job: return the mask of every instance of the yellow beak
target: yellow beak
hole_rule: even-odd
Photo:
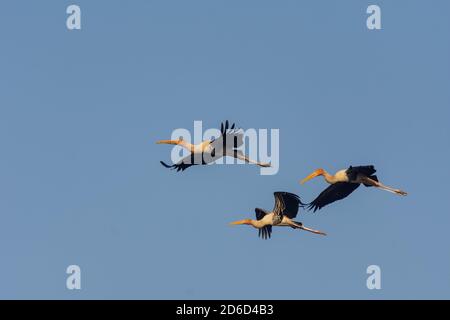
[[[159,140],[161,141],[157,141],[156,144],[169,144],[176,145],[180,142],[177,140]]]
[[[302,180],[301,179],[300,183],[303,184],[308,181],[318,176],[323,175],[323,169],[318,169]]]
[[[240,225],[249,224],[249,221],[247,220],[241,220],[239,221],[231,222],[230,225]]]

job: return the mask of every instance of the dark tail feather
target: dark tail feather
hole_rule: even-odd
[[[372,176],[367,177],[371,179],[378,182],[379,181],[376,175],[372,175]],[[363,184],[367,187],[373,187],[371,185],[365,184]]]

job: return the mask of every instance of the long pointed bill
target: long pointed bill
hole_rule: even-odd
[[[230,225],[242,225],[249,224],[249,221],[247,220],[241,220],[239,221],[231,222]]]
[[[312,233],[321,235],[326,236],[327,234],[318,230],[316,230],[302,226],[298,227],[301,229]]]
[[[156,144],[167,144],[176,145],[180,142],[177,140],[159,140],[161,141],[157,141]]]
[[[318,169],[302,180],[301,179],[300,183],[303,184],[308,181],[318,176],[323,175],[323,171],[322,169]]]

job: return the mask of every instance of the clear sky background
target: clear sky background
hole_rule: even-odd
[[[450,298],[449,122],[450,92],[450,1],[437,1],[255,1],[60,1],[10,1],[2,1],[0,13],[0,254],[0,298],[79,298],[171,299]],[[274,176],[262,176],[254,165],[193,167],[182,174],[161,167],[159,160],[170,161],[170,146],[155,145],[156,140],[169,138],[174,128],[192,129],[194,120],[202,120],[206,128],[216,127],[227,118],[244,128],[280,128],[280,172]],[[254,207],[273,208],[273,191],[287,191],[299,194],[304,201],[311,201],[327,184],[318,178],[303,186],[297,182],[319,166],[332,172],[353,165],[375,164],[382,182],[410,192],[404,198],[373,189],[360,188],[346,200],[327,207],[317,214],[301,213],[299,220],[307,225],[328,232],[328,238],[289,229],[275,229],[271,241],[260,240],[254,228],[227,226],[230,221],[254,216]],[[68,31],[66,27],[66,7],[74,2],[82,8],[82,31]],[[66,268],[73,263],[82,268],[82,291],[66,290]],[[369,31],[366,27],[367,5],[378,4],[382,10],[382,31]],[[382,271],[382,291],[366,289],[366,266],[379,265]]]

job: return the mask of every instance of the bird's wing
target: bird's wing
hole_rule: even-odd
[[[272,228],[272,226],[270,225],[268,225],[262,228],[258,229],[258,236],[266,240],[271,238]]]
[[[339,182],[331,185],[319,194],[319,196],[308,205],[308,209],[315,212],[325,206],[336,201],[346,198],[349,195],[359,187],[358,183]]]
[[[272,231],[272,227],[270,224],[259,229],[258,230],[258,236],[264,239],[269,239],[271,236]],[[256,219],[259,220],[263,219],[263,218],[269,213],[264,210],[259,208],[256,208],[255,211],[256,215]]]
[[[303,204],[298,196],[294,194],[286,192],[275,192],[274,195],[275,199],[274,214],[277,215],[285,216],[292,219],[296,217],[300,206],[303,206]]]
[[[162,161],[159,162],[165,167],[174,170],[178,171],[177,172],[186,170],[188,168],[195,165],[205,165],[207,164],[204,160],[202,155],[196,155],[191,153],[182,159],[177,163],[172,165],[168,165]]]
[[[181,163],[170,165],[169,165],[162,161],[160,161],[161,165],[162,165],[167,168],[174,170],[178,171],[177,172],[186,170],[188,168],[194,165],[195,164],[187,164]]]
[[[226,122],[221,124],[221,136],[211,142],[211,147],[217,150],[224,150],[228,149],[235,150],[243,145],[244,137],[244,133],[242,129],[236,128],[234,123],[230,126],[228,119]]]
[[[268,213],[264,210],[259,208],[255,208],[256,218],[258,220],[260,220],[264,218],[267,214]]]
[[[350,181],[353,181],[357,179],[358,174],[362,174],[368,177],[372,176],[376,171],[376,170],[373,165],[368,165],[366,166],[350,166],[346,171],[347,176],[349,177]]]

